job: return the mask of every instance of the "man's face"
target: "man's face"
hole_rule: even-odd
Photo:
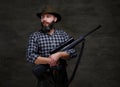
[[[50,14],[42,14],[41,17],[41,21],[42,25],[46,27],[52,24],[52,23],[57,21],[57,19],[54,15]]]

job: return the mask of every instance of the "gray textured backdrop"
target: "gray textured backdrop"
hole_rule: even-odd
[[[63,17],[62,22],[56,25],[58,26],[56,27],[61,27],[75,38],[78,38],[79,36],[84,34],[94,28],[100,24],[102,25],[102,28],[94,33],[87,38],[84,53],[82,59],[75,77],[73,81],[70,86],[71,87],[120,87],[120,58],[119,60],[120,52],[119,54],[120,45],[119,47],[120,41],[120,29],[119,31],[120,25],[120,1],[118,0],[1,0],[0,3],[0,87],[35,87],[36,85],[36,78],[32,75],[31,70],[31,66],[30,64],[26,62],[25,54],[28,37],[31,33],[39,29],[40,25],[40,20],[35,16],[36,12],[40,11],[43,6],[47,4],[53,5],[57,7],[60,11]],[[70,77],[72,71],[75,64],[76,59],[72,59],[74,60],[68,61],[68,73]],[[80,45],[78,45],[75,49],[79,51]]]

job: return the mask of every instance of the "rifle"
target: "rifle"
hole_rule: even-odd
[[[94,29],[89,32],[83,36],[78,38],[78,39],[74,41],[73,38],[71,38],[61,45],[55,49],[54,48],[51,52],[51,54],[61,51],[63,51],[73,48],[81,42],[83,42],[80,50],[79,57],[78,58],[75,66],[72,74],[71,77],[66,84],[66,86],[64,87],[68,87],[69,85],[72,81],[74,77],[77,70],[78,66],[80,62],[81,57],[83,53],[84,46],[85,38],[89,35],[97,30],[102,26],[100,25],[98,26]],[[59,66],[55,66],[58,67],[59,69]]]
[[[74,41],[73,38],[68,39],[65,43],[54,49],[50,52],[52,54],[56,52],[63,51],[73,48],[81,42],[90,34],[97,30],[102,26],[100,24],[99,26],[89,32],[83,36],[78,38],[78,39]]]

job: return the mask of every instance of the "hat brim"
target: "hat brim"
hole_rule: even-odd
[[[56,18],[57,16],[57,21],[56,22],[62,21],[61,20],[61,16],[57,13],[48,12],[44,13],[39,13],[35,14],[37,15],[37,17],[41,18],[41,15],[44,14],[51,14],[55,16]]]

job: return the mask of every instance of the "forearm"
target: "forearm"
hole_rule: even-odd
[[[60,56],[60,58],[65,59],[69,58],[71,56],[66,52],[58,52]]]
[[[69,58],[70,55],[66,52],[58,52],[56,53],[55,53],[51,55],[50,54],[50,58],[55,59],[53,60],[58,61],[60,58],[65,59]]]
[[[50,55],[52,56],[47,57],[43,57],[39,56],[35,59],[34,63],[37,64],[50,64],[51,62],[56,63],[54,62],[59,60],[59,58],[66,59],[67,59],[71,56],[70,55],[68,52],[64,51],[65,52],[58,52],[54,54]],[[49,59],[49,57],[50,57],[50,58]]]
[[[44,57],[39,56],[39,58],[38,56],[34,62],[36,64],[49,64],[50,60],[50,58]]]

